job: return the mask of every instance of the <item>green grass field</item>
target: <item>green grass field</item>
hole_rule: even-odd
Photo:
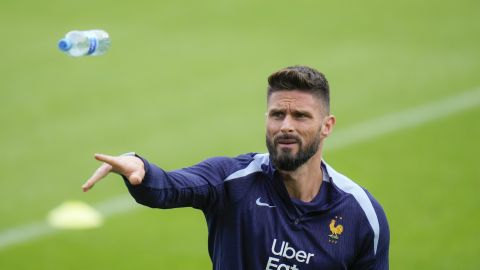
[[[354,125],[480,88],[480,1],[397,1],[393,3],[370,0],[358,2],[332,1],[87,1],[73,3],[47,0],[43,1],[5,1],[0,4],[0,147],[1,151],[0,233],[27,224],[44,221],[49,211],[66,200],[80,200],[96,205],[127,192],[118,176],[110,176],[88,193],[82,193],[80,186],[98,166],[92,155],[97,152],[113,154],[136,151],[166,169],[188,166],[208,157],[222,155],[232,156],[247,152],[264,152],[264,121],[266,76],[279,68],[296,64],[312,65],[325,73],[331,84],[333,113],[337,116],[337,133]],[[326,151],[325,157],[328,162],[366,188],[381,202],[388,216],[391,230],[391,269],[480,269],[480,223],[479,168],[480,109],[478,105],[428,122]],[[134,210],[109,216],[101,228],[81,231],[59,231],[0,249],[0,269],[211,269],[207,249],[207,235],[203,215],[193,209],[156,210],[135,206]],[[56,43],[69,29],[106,29],[112,37],[112,50],[102,57],[71,58],[58,51]]]

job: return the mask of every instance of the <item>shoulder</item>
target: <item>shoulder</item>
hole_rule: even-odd
[[[253,176],[259,172],[263,171],[264,167],[262,166],[269,163],[269,154],[248,153],[234,157],[218,157],[210,158],[202,162],[204,165],[210,167],[210,170],[216,171],[216,174],[221,192],[224,196],[223,205],[231,205],[236,203],[246,197],[245,195],[250,191],[257,178]],[[224,208],[216,207],[215,212],[219,213]]]
[[[378,201],[365,189],[346,176],[338,172],[327,164],[325,164],[329,175],[334,186],[344,193],[351,195],[354,199],[353,203],[354,203],[360,215],[365,217],[366,222],[368,223],[369,232],[368,234],[373,236],[373,245],[374,253],[376,253],[379,243],[384,237],[389,238],[389,232],[388,225],[385,213],[382,207]]]
[[[247,153],[234,157],[226,157],[222,156],[210,158],[203,161],[202,163],[212,168],[221,172],[225,177],[225,181],[233,180],[233,179],[248,175],[257,171],[261,171],[263,164],[268,164],[269,160],[268,154],[251,153]]]
[[[376,216],[376,212],[379,211],[384,215],[384,211],[380,204],[366,189],[359,185],[348,177],[338,172],[330,166],[328,164],[324,163],[333,185],[338,188],[341,192],[349,194],[354,197],[356,202],[363,210],[367,216]]]

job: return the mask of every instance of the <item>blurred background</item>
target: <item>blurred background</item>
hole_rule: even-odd
[[[480,1],[451,1],[235,1],[223,0],[201,1],[19,1],[0,2],[0,172],[0,269],[212,269],[207,250],[207,231],[202,212],[191,209],[155,210],[135,205],[118,176],[109,176],[89,193],[82,193],[80,187],[99,164],[92,158],[95,152],[115,154],[134,151],[166,169],[185,167],[212,156],[234,156],[248,152],[264,152],[264,122],[266,79],[269,74],[285,66],[300,64],[313,66],[326,74],[331,86],[332,108],[338,122],[325,153],[325,159],[333,166],[370,191],[383,206],[389,219],[391,232],[391,269],[480,269],[480,232],[479,160],[480,114]],[[102,227],[86,230],[55,230],[46,223],[48,212],[67,200],[81,200],[91,205],[105,217]],[[57,43],[69,30],[104,29],[111,34],[112,46],[106,56],[73,58],[57,50]]]

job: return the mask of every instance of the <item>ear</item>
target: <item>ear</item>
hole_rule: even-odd
[[[334,127],[336,122],[336,119],[334,115],[329,115],[325,117],[322,124],[322,128],[321,133],[323,138],[324,138],[328,137],[333,130]]]

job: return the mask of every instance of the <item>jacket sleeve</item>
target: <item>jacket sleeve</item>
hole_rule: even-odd
[[[140,204],[150,207],[168,209],[166,208],[192,207],[206,211],[213,207],[215,208],[222,207],[222,198],[224,194],[224,180],[230,171],[237,165],[232,158],[219,157],[208,159],[190,167],[168,172],[160,168],[141,157],[137,156],[143,160],[146,173],[141,185],[131,185],[125,177],[123,177],[130,194]]]
[[[384,211],[380,204],[367,192],[370,199],[371,200],[377,216],[380,230],[379,229],[378,243],[375,251],[373,239],[374,235],[370,228],[369,232],[363,237],[362,245],[358,249],[357,258],[351,269],[358,270],[389,270],[389,251],[390,233],[387,219]],[[369,226],[367,223],[365,226]]]

